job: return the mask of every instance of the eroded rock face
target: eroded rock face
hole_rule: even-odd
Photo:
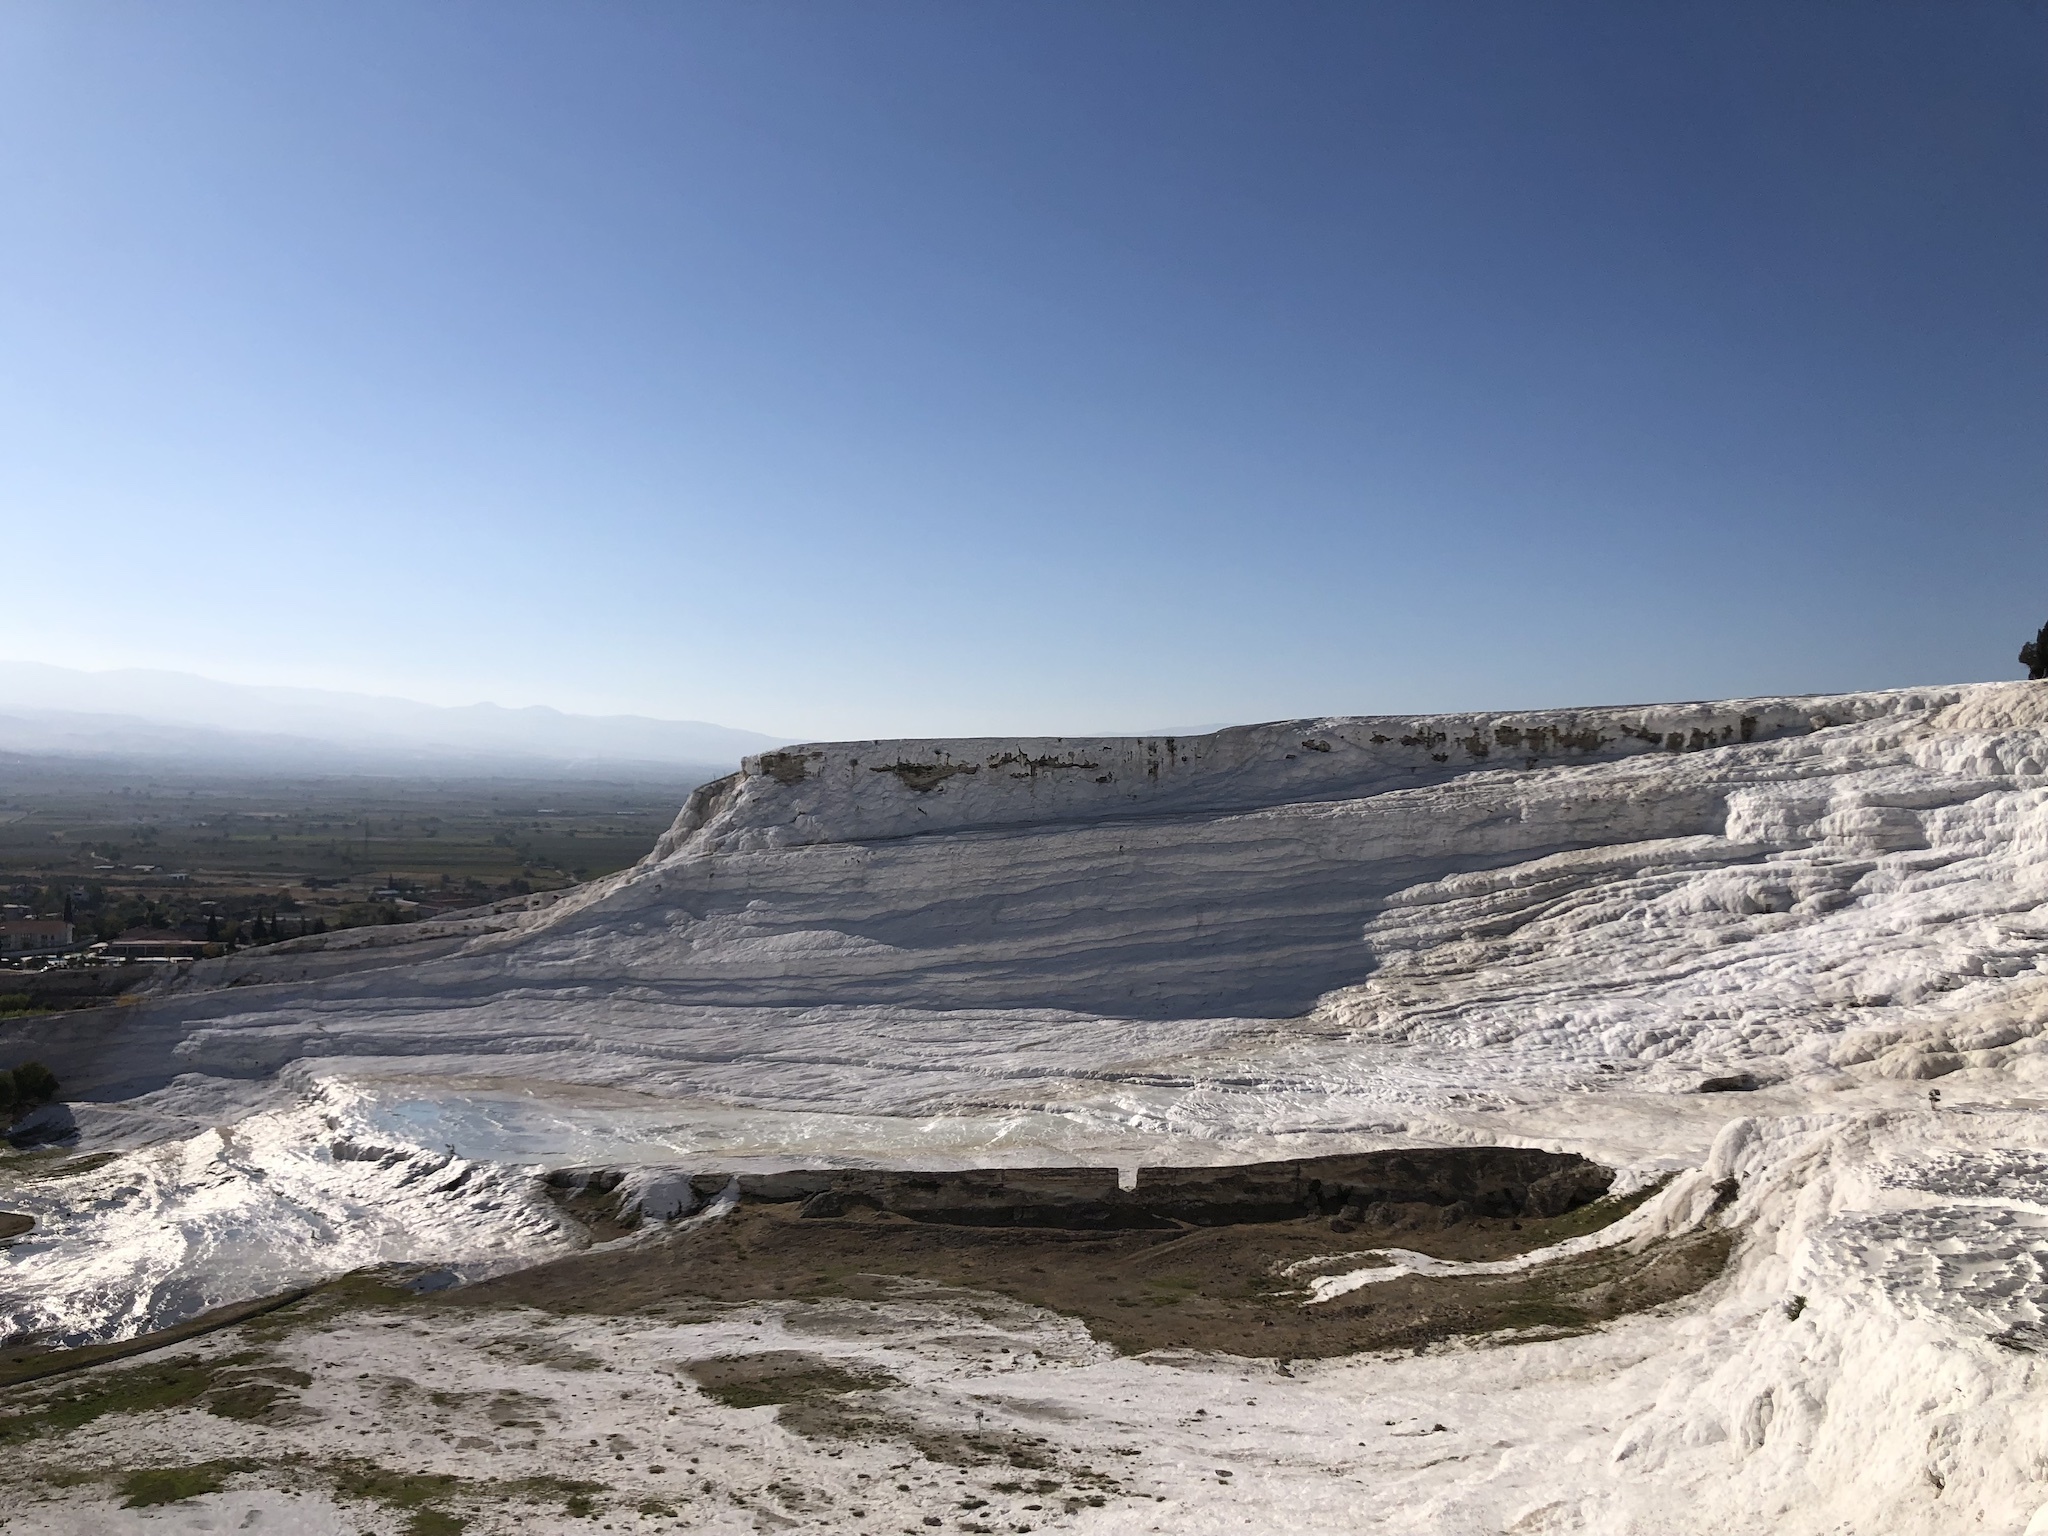
[[[1441,783],[1482,768],[1532,770],[1799,738],[1820,730],[1954,703],[1964,689],[1612,708],[1402,717],[1329,717],[1232,728],[1190,737],[889,740],[811,745],[749,757],[738,774],[698,790],[654,855],[657,861],[686,850],[729,852],[1062,822],[1193,814],[1346,799]]]
[[[1064,1227],[1073,1229],[1158,1228],[1274,1222],[1395,1205],[1428,1207],[1462,1217],[1556,1216],[1601,1198],[1612,1185],[1613,1172],[1578,1155],[1512,1147],[1417,1148],[1223,1166],[1139,1168],[1128,1188],[1115,1167],[1049,1167],[936,1170],[824,1169],[766,1173],[701,1173],[687,1181],[698,1202],[710,1202],[731,1186],[742,1203],[798,1204],[803,1218],[824,1220],[867,1209],[943,1225]],[[644,1172],[615,1169],[557,1169],[543,1182],[567,1203],[644,1183]]]

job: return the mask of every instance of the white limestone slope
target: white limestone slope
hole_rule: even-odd
[[[1734,1218],[1742,1234],[1728,1277],[1689,1305],[1592,1339],[1404,1364],[1402,1392],[1429,1370],[1474,1424],[1507,1423],[1534,1392],[1583,1405],[1586,1422],[1540,1454],[1415,1473],[1399,1530],[2022,1530],[2047,1501],[2038,1351],[2048,1340],[2048,685],[1996,684],[1818,698],[1422,719],[1293,721],[1182,740],[845,743],[767,754],[697,795],[649,860],[543,909],[449,925],[421,945],[346,954],[290,946],[226,962],[117,1019],[15,1030],[0,1049],[41,1056],[103,1103],[80,1111],[90,1141],[149,1143],[91,1176],[107,1188],[71,1208],[65,1241],[15,1249],[0,1277],[7,1312],[91,1336],[163,1319],[163,1284],[110,1285],[145,1225],[200,1270],[224,1208],[281,1275],[318,1270],[345,1194],[385,1254],[476,1265],[566,1242],[495,1171],[523,1163],[606,1160],[704,1167],[838,1162],[1201,1161],[1423,1141],[1511,1140],[1586,1151],[1637,1177],[1690,1169],[1642,1218],[1654,1228]],[[335,1142],[403,1150],[391,1168],[475,1165],[482,1204],[427,1177],[385,1188]],[[263,1152],[254,1176],[202,1148],[229,1098]],[[1364,1363],[1318,1368],[1336,1402],[1389,1380]],[[1321,1529],[1318,1496],[1275,1493],[1295,1529]],[[144,1181],[144,1158],[206,1174]],[[1736,1203],[1715,1213],[1712,1186],[1733,1177]],[[1705,1079],[1746,1081],[1749,1091],[1699,1094]]]
[[[1658,845],[1725,863],[1754,861],[1777,846],[1760,823],[1783,784],[1831,780],[1962,695],[1948,692],[1420,720],[1319,720],[1235,729],[1188,741],[873,742],[797,749],[750,759],[741,775],[702,789],[651,858],[630,875],[563,904],[506,950],[525,973],[587,962],[667,986],[676,1000],[812,1003],[872,1000],[943,1007],[1048,1006],[1149,1017],[1302,1014],[1329,988],[1362,979],[1376,963],[1362,926],[1430,878],[1515,866],[1567,851]]]

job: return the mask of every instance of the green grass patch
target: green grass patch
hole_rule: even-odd
[[[37,1481],[49,1487],[68,1489],[103,1482],[107,1474],[100,1470],[77,1466],[67,1466],[39,1470],[34,1474]]]
[[[1566,1304],[1533,1298],[1513,1301],[1500,1308],[1491,1321],[1494,1327],[1504,1331],[1518,1331],[1540,1330],[1578,1333],[1591,1330],[1595,1320],[1586,1310]]]
[[[310,1385],[312,1378],[308,1373],[281,1367],[270,1367],[258,1372],[249,1373],[210,1392],[205,1400],[207,1411],[214,1416],[241,1422],[275,1422],[297,1401],[294,1389]]]
[[[110,1152],[75,1155],[62,1149],[45,1149],[0,1156],[0,1177],[9,1182],[37,1182],[74,1176],[93,1171],[114,1161],[121,1154]]]
[[[47,1434],[61,1434],[76,1430],[108,1415],[145,1413],[202,1404],[219,1417],[247,1421],[265,1421],[290,1402],[290,1389],[310,1385],[311,1377],[304,1372],[270,1364],[263,1352],[246,1350],[209,1359],[185,1359],[80,1376],[67,1388],[47,1389],[41,1399],[18,1411],[0,1415],[0,1445],[20,1443]]]
[[[124,1507],[137,1508],[173,1503],[219,1491],[229,1476],[252,1469],[255,1464],[244,1460],[216,1460],[179,1467],[142,1469],[128,1474],[119,1481]]]
[[[396,1309],[414,1307],[419,1299],[376,1270],[352,1273],[320,1285],[292,1300],[242,1324],[241,1335],[257,1343],[271,1343],[295,1333],[326,1322],[342,1314],[371,1309]]]
[[[506,1492],[531,1502],[542,1503],[561,1502],[565,1513],[575,1517],[589,1517],[597,1511],[596,1496],[608,1491],[607,1485],[598,1482],[546,1476],[537,1476],[502,1485]]]
[[[338,1494],[345,1498],[380,1503],[399,1509],[414,1509],[461,1494],[468,1486],[464,1479],[448,1474],[396,1472],[359,1458],[329,1463],[326,1470]]]
[[[197,1362],[178,1362],[113,1372],[89,1380],[74,1389],[48,1398],[31,1409],[0,1417],[0,1444],[15,1444],[48,1433],[73,1431],[112,1413],[143,1413],[193,1404],[216,1384],[215,1365]]]
[[[1559,1242],[1601,1230],[1634,1211],[1664,1189],[1676,1175],[1670,1174],[1626,1196],[1601,1198],[1551,1219],[1544,1224],[1542,1236],[1546,1244]]]
[[[465,1528],[465,1520],[439,1506],[461,1498],[475,1499],[491,1490],[453,1475],[396,1471],[362,1459],[352,1458],[328,1463],[322,1468],[339,1498],[378,1503],[410,1514],[405,1529],[409,1536],[452,1536]]]
[[[684,1368],[703,1394],[728,1407],[744,1409],[868,1391],[895,1384],[894,1378],[878,1371],[850,1371],[832,1364],[820,1357],[797,1351],[769,1351],[695,1362]]]

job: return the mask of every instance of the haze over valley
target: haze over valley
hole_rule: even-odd
[[[729,770],[742,754],[782,744],[783,738],[708,723],[627,716],[580,716],[541,706],[509,709],[488,703],[457,707],[329,690],[238,685],[182,673],[143,669],[88,672],[27,662],[0,660],[0,751],[45,756],[88,756],[215,767],[447,775],[466,771],[674,776],[678,769],[712,775]]]

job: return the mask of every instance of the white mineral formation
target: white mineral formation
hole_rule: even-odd
[[[1636,1185],[1676,1176],[1606,1241],[1731,1220],[1738,1235],[1728,1270],[1699,1295],[1578,1338],[1324,1362],[1276,1379],[1272,1365],[1211,1360],[1195,1374],[1240,1407],[1192,1429],[1189,1362],[1047,1353],[1031,1390],[1104,1434],[1188,1446],[1186,1478],[1151,1505],[1070,1512],[1065,1529],[1438,1532],[2048,1532],[2048,683],[1617,709],[1287,722],[1174,740],[865,741],[768,752],[698,793],[648,860],[556,902],[205,963],[172,990],[89,1022],[10,1027],[7,1057],[42,1056],[74,1092],[82,1146],[120,1154],[48,1194],[23,1181],[4,1200],[42,1220],[0,1266],[0,1316],[77,1340],[116,1336],[379,1258],[483,1272],[563,1249],[573,1240],[521,1168],[601,1161],[647,1168],[1213,1162],[1402,1145],[1501,1142],[1585,1152]],[[1374,1283],[1374,1264],[1320,1275],[1303,1305]]]

